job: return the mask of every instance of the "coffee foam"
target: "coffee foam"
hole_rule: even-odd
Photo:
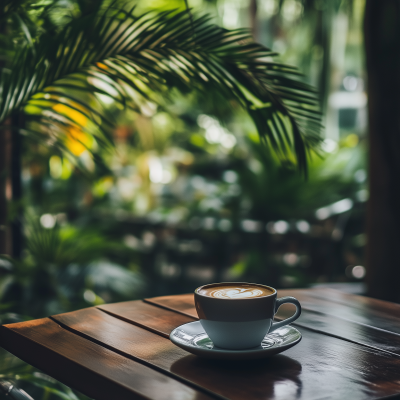
[[[234,289],[228,288],[224,289],[220,289],[215,291],[209,294],[213,297],[220,298],[228,298],[232,299],[237,298],[241,298],[258,297],[263,295],[263,291],[258,289],[250,289],[236,288]]]
[[[241,299],[258,297],[267,296],[273,293],[271,289],[254,285],[226,285],[222,286],[214,286],[202,288],[199,293],[207,296],[222,299]]]

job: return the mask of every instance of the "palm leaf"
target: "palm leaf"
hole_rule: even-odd
[[[272,61],[275,53],[253,41],[249,33],[243,29],[230,31],[211,24],[208,17],[173,11],[135,16],[131,10],[116,9],[113,4],[101,12],[71,21],[56,35],[43,35],[18,52],[11,70],[1,70],[0,123],[21,107],[36,106],[36,123],[40,119],[47,132],[54,124],[54,137],[59,137],[61,129],[55,123],[57,111],[54,104],[61,103],[71,111],[85,116],[81,120],[68,122],[88,132],[86,124],[89,120],[95,123],[99,129],[89,133],[107,140],[106,130],[100,128],[105,118],[106,112],[96,98],[96,94],[106,94],[125,106],[132,103],[132,91],[138,95],[134,97],[157,100],[156,93],[168,97],[168,89],[175,88],[184,91],[197,90],[222,92],[227,99],[235,99],[246,109],[253,120],[263,142],[273,147],[281,159],[296,162],[301,170],[306,171],[308,151],[318,145],[320,139],[321,117],[315,92],[312,88],[298,79],[299,73],[295,67]],[[65,112],[61,119],[66,120]]]

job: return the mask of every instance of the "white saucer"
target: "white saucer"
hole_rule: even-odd
[[[199,321],[182,325],[174,329],[170,335],[170,340],[179,347],[189,352],[202,357],[217,359],[255,359],[268,357],[282,352],[299,343],[302,337],[300,332],[292,326],[288,325],[281,328],[268,335],[266,335],[260,346],[254,348],[241,350],[230,350],[216,347],[207,335]]]

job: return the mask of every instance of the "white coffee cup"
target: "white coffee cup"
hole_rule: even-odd
[[[230,283],[217,283],[205,285],[198,288],[194,291],[196,309],[201,323],[207,334],[217,347],[229,349],[245,349],[259,346],[266,335],[271,332],[296,320],[301,315],[301,305],[295,297],[284,297],[277,300],[277,291],[273,288],[265,285],[240,282]],[[294,315],[282,321],[273,323],[273,318],[279,307],[285,303],[292,303],[297,307]],[[224,294],[217,297],[203,294],[214,290]],[[263,294],[252,297],[255,292]]]

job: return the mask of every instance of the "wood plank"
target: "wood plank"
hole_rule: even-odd
[[[109,304],[98,306],[97,308],[123,320],[145,328],[168,338],[171,331],[180,325],[197,320],[197,318],[185,316],[181,314],[172,311],[168,311],[162,308],[156,307],[141,301],[130,301],[118,303]]]
[[[116,399],[120,400],[147,399],[153,399],[168,400],[177,398],[191,400],[209,400],[211,397],[190,387],[155,370],[118,354],[66,330],[50,319],[45,318],[37,320],[1,326],[0,331],[0,345],[4,348],[18,357],[67,385],[78,390],[90,397],[99,400],[105,400]]]
[[[173,345],[167,338],[92,308],[71,313],[54,316],[56,320],[88,338],[103,344],[128,357],[137,358],[152,366],[226,398],[236,400],[268,399],[283,400],[292,398],[312,400],[321,399],[373,399],[400,393],[400,358],[377,350],[307,330],[302,331],[303,339],[299,344],[280,355],[267,359],[248,362],[223,362],[198,358]],[[158,309],[157,320],[162,324]]]
[[[400,304],[365,296],[348,293],[332,288],[314,288],[312,289],[296,289],[300,292],[306,293],[316,298],[328,299],[335,302],[345,304],[355,308],[365,309],[377,311],[381,313],[389,313],[389,316],[394,315],[397,320],[400,320]],[[283,290],[280,292],[288,292],[288,290]]]
[[[340,318],[381,329],[400,334],[400,304],[396,304],[384,301],[356,295],[341,292],[334,289],[325,288],[317,289],[301,289],[279,290],[278,297],[291,296],[296,297],[301,303],[304,310],[315,311]],[[197,314],[194,304],[193,294],[183,294],[185,295],[165,296],[145,299],[146,302],[160,306],[192,317],[197,318]],[[283,315],[287,315],[290,305],[283,305],[279,310],[286,310]],[[279,318],[280,313],[276,314]]]
[[[344,320],[331,315],[327,315],[319,312],[314,312],[307,310],[303,310],[301,316],[293,325],[304,328],[311,329],[314,331],[333,336],[374,348],[400,356],[400,335],[395,333],[360,324],[349,320]],[[278,315],[278,319],[283,319],[293,314],[293,310],[288,310],[284,309]]]
[[[306,295],[308,291],[296,290],[298,291],[279,291],[280,297],[292,295],[300,301],[302,305],[302,316],[292,325],[309,329],[357,343],[384,351],[400,355],[400,335],[385,330],[377,329],[372,326],[359,323],[350,319],[346,319],[334,316],[335,314],[342,315],[339,311],[335,311],[335,307],[343,307],[333,302],[325,302],[326,304],[322,304],[323,300]],[[192,296],[190,295],[180,295],[176,296],[158,297],[151,299],[145,299],[148,303],[185,313],[189,313],[193,316],[195,312],[189,306]],[[292,315],[294,306],[288,304],[281,307],[276,315],[276,319],[280,320]],[[348,314],[353,311],[348,307],[346,309]],[[184,307],[180,306],[183,299]],[[330,311],[330,315],[324,313]]]
[[[340,318],[357,323],[371,326],[381,329],[400,334],[400,304],[396,304],[366,297],[348,294],[332,289],[325,289],[297,290],[283,290],[278,292],[279,296],[291,295],[297,298],[301,302],[303,309],[315,311]]]
[[[156,305],[163,308],[174,311],[193,318],[198,319],[197,312],[194,303],[194,294],[183,294],[181,295],[163,296],[151,298],[144,299],[144,302],[151,304]]]

